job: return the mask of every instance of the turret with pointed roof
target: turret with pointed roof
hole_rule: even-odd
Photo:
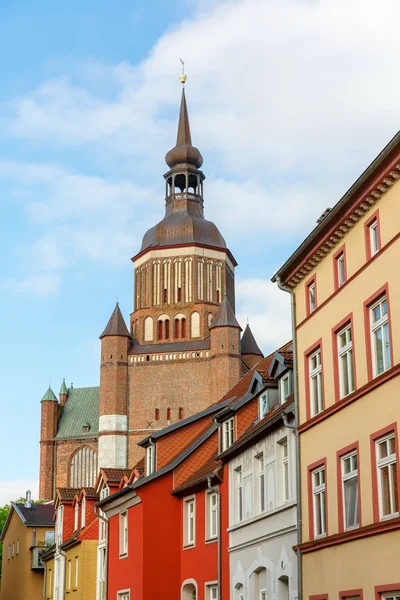
[[[250,328],[249,324],[247,324],[245,330],[241,339],[241,353],[242,359],[246,366],[250,369],[256,364],[263,358],[263,354],[258,345]]]
[[[116,301],[116,305],[106,326],[106,327],[100,336],[100,340],[101,339],[107,336],[119,336],[131,338],[130,334],[127,328],[126,324],[119,307],[119,303]]]
[[[54,468],[53,460],[54,462],[53,442],[57,429],[58,412],[59,404],[50,384],[41,401],[41,420],[40,443],[40,470],[39,497],[49,499],[53,498],[54,484]]]

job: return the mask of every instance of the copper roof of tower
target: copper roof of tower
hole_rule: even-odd
[[[223,300],[218,310],[218,311],[213,319],[209,329],[212,329],[216,327],[234,327],[242,330],[236,318],[230,303],[227,296],[225,295]]]
[[[262,352],[258,346],[253,334],[248,324],[247,323],[245,330],[241,339],[241,354],[243,355],[247,354],[248,355],[258,355],[263,356]]]
[[[167,199],[166,212],[164,218],[144,235],[140,252],[152,247],[159,247],[192,244],[198,244],[226,249],[225,241],[215,224],[204,218],[203,199],[199,193],[192,193],[187,190],[178,194],[173,191]],[[182,175],[190,177],[198,177],[204,181],[204,174],[197,170],[202,166],[203,159],[199,150],[192,145],[188,114],[185,95],[183,90],[180,111],[176,146],[166,154],[166,162],[172,170],[166,175],[166,179]]]
[[[175,147],[168,152],[165,158],[167,165],[171,168],[179,164],[185,164],[190,165],[198,169],[203,165],[203,158],[199,150],[192,145],[189,121],[185,93],[183,88],[181,103],[178,128],[177,137],[177,141]]]
[[[131,336],[126,326],[124,319],[120,310],[118,302],[117,302],[113,312],[108,322],[106,327],[100,336],[100,339],[107,336],[114,336],[131,337]]]

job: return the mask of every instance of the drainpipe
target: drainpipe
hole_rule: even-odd
[[[218,526],[217,549],[217,566],[218,588],[218,600],[222,600],[221,591],[222,588],[221,583],[221,569],[222,565],[221,556],[221,521],[220,498],[220,494],[219,487],[211,485],[211,476],[207,476],[207,482],[208,490],[217,494],[217,504]]]
[[[98,507],[94,506],[94,512],[97,517],[103,521],[106,525],[106,558],[105,579],[105,593],[104,600],[107,600],[108,586],[107,587],[108,573],[108,523],[108,519],[101,514],[100,515],[100,510]]]
[[[291,298],[291,318],[292,332],[293,354],[294,382],[295,421],[294,427],[296,443],[296,489],[297,511],[297,559],[298,581],[298,600],[302,600],[302,557],[299,549],[302,539],[301,495],[300,446],[300,442],[298,429],[299,423],[299,408],[297,350],[296,323],[296,312],[295,297],[292,289],[285,286],[281,283],[281,278],[277,275],[276,280],[279,289],[290,294]],[[287,425],[287,418],[285,414],[284,421],[286,427]]]

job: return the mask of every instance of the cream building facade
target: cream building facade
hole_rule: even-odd
[[[356,598],[369,600],[394,597],[400,595],[400,577],[398,550],[400,542],[398,429],[400,417],[400,282],[397,271],[400,257],[400,133],[393,139],[332,210],[325,212],[316,228],[276,274],[274,280],[293,296],[293,323],[297,368],[296,397],[298,412],[301,499],[300,514],[302,526],[299,548],[302,559],[302,590],[304,598]]]

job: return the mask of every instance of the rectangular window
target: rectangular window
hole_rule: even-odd
[[[345,283],[346,279],[346,268],[345,257],[344,252],[339,253],[335,258],[336,274],[335,273],[336,288],[340,287]]]
[[[352,325],[347,325],[346,327],[337,333],[338,362],[339,368],[339,382],[340,398],[342,399],[354,391],[354,375],[353,354]]]
[[[282,405],[289,397],[292,391],[291,388],[292,388],[291,381],[291,372],[288,372],[285,376],[281,378],[280,383],[280,399]]]
[[[373,256],[379,251],[380,247],[379,232],[379,228],[377,219],[374,219],[368,227],[369,233],[369,240],[370,256]]]
[[[106,548],[100,548],[99,551],[99,600],[105,600],[106,594],[105,584],[106,576]]]
[[[218,600],[218,585],[216,584],[212,584],[214,585],[208,585],[207,587],[207,591],[206,600]]]
[[[235,471],[236,499],[236,518],[237,522],[241,522],[243,519],[243,491],[242,472],[242,468],[238,467]]]
[[[45,533],[45,543],[46,547],[49,547],[54,544],[55,535],[54,534],[54,530],[46,530]]]
[[[223,423],[223,450],[227,450],[233,443],[234,439],[234,419],[232,416],[232,418],[228,420]]]
[[[385,593],[380,593],[382,600],[400,600],[400,586],[398,591],[393,591]]]
[[[325,473],[325,467],[323,466],[316,469],[311,472],[312,486],[313,519],[314,531],[314,538],[322,537],[326,535],[326,496]]]
[[[398,498],[397,456],[396,455],[396,443],[394,431],[375,442],[375,447],[377,466],[377,478],[379,513],[381,520],[395,517],[399,515]]]
[[[265,416],[268,411],[268,396],[267,392],[266,392],[259,397],[259,418],[261,419]]]
[[[308,360],[309,364],[310,392],[310,398],[311,418],[323,410],[322,366],[321,357],[321,349],[319,348],[310,355]]]
[[[17,539],[16,542],[16,555],[20,554],[19,553],[19,539]]]
[[[10,560],[11,556],[11,545],[8,545],[8,560]]]
[[[283,501],[286,502],[289,500],[289,465],[288,448],[287,439],[280,442],[282,450],[282,491]]]
[[[127,511],[122,512],[124,513],[120,513],[120,518],[119,541],[119,556],[126,556],[128,552],[128,516]]]
[[[15,542],[13,542],[12,545],[12,557],[14,557],[15,553]]]
[[[267,600],[267,594],[266,590],[260,590],[260,597],[259,595],[260,600]]]
[[[209,492],[206,497],[207,503],[207,507],[206,530],[206,539],[213,539],[218,537],[218,492]]]
[[[355,451],[341,457],[342,496],[343,516],[343,524],[345,530],[353,529],[359,526],[359,490],[358,467],[358,457],[356,449]]]
[[[306,303],[307,315],[308,315],[315,311],[317,305],[316,286],[316,280],[314,276],[306,285]]]
[[[391,367],[391,348],[389,324],[388,313],[388,304],[386,294],[369,307],[370,321],[371,348],[372,354],[372,369],[374,378]]]
[[[195,543],[195,498],[192,498],[185,500],[184,505],[184,546],[193,546]]]
[[[79,505],[77,501],[74,508],[74,531],[77,531],[79,527]]]
[[[118,600],[130,600],[130,595],[129,591],[125,591],[123,592],[118,592],[117,597]]]
[[[266,509],[265,484],[265,469],[264,456],[262,452],[261,454],[257,456],[258,478],[258,504],[259,512],[263,513]]]
[[[146,475],[149,475],[153,473],[155,469],[155,458],[154,445],[152,444],[146,448]]]
[[[78,587],[79,577],[79,560],[78,556],[75,556],[75,586],[73,587],[77,588]]]
[[[85,527],[86,519],[86,499],[84,495],[82,500],[81,507],[81,528]]]
[[[67,590],[69,590],[71,589],[72,577],[72,561],[70,560],[68,560],[67,569]]]

